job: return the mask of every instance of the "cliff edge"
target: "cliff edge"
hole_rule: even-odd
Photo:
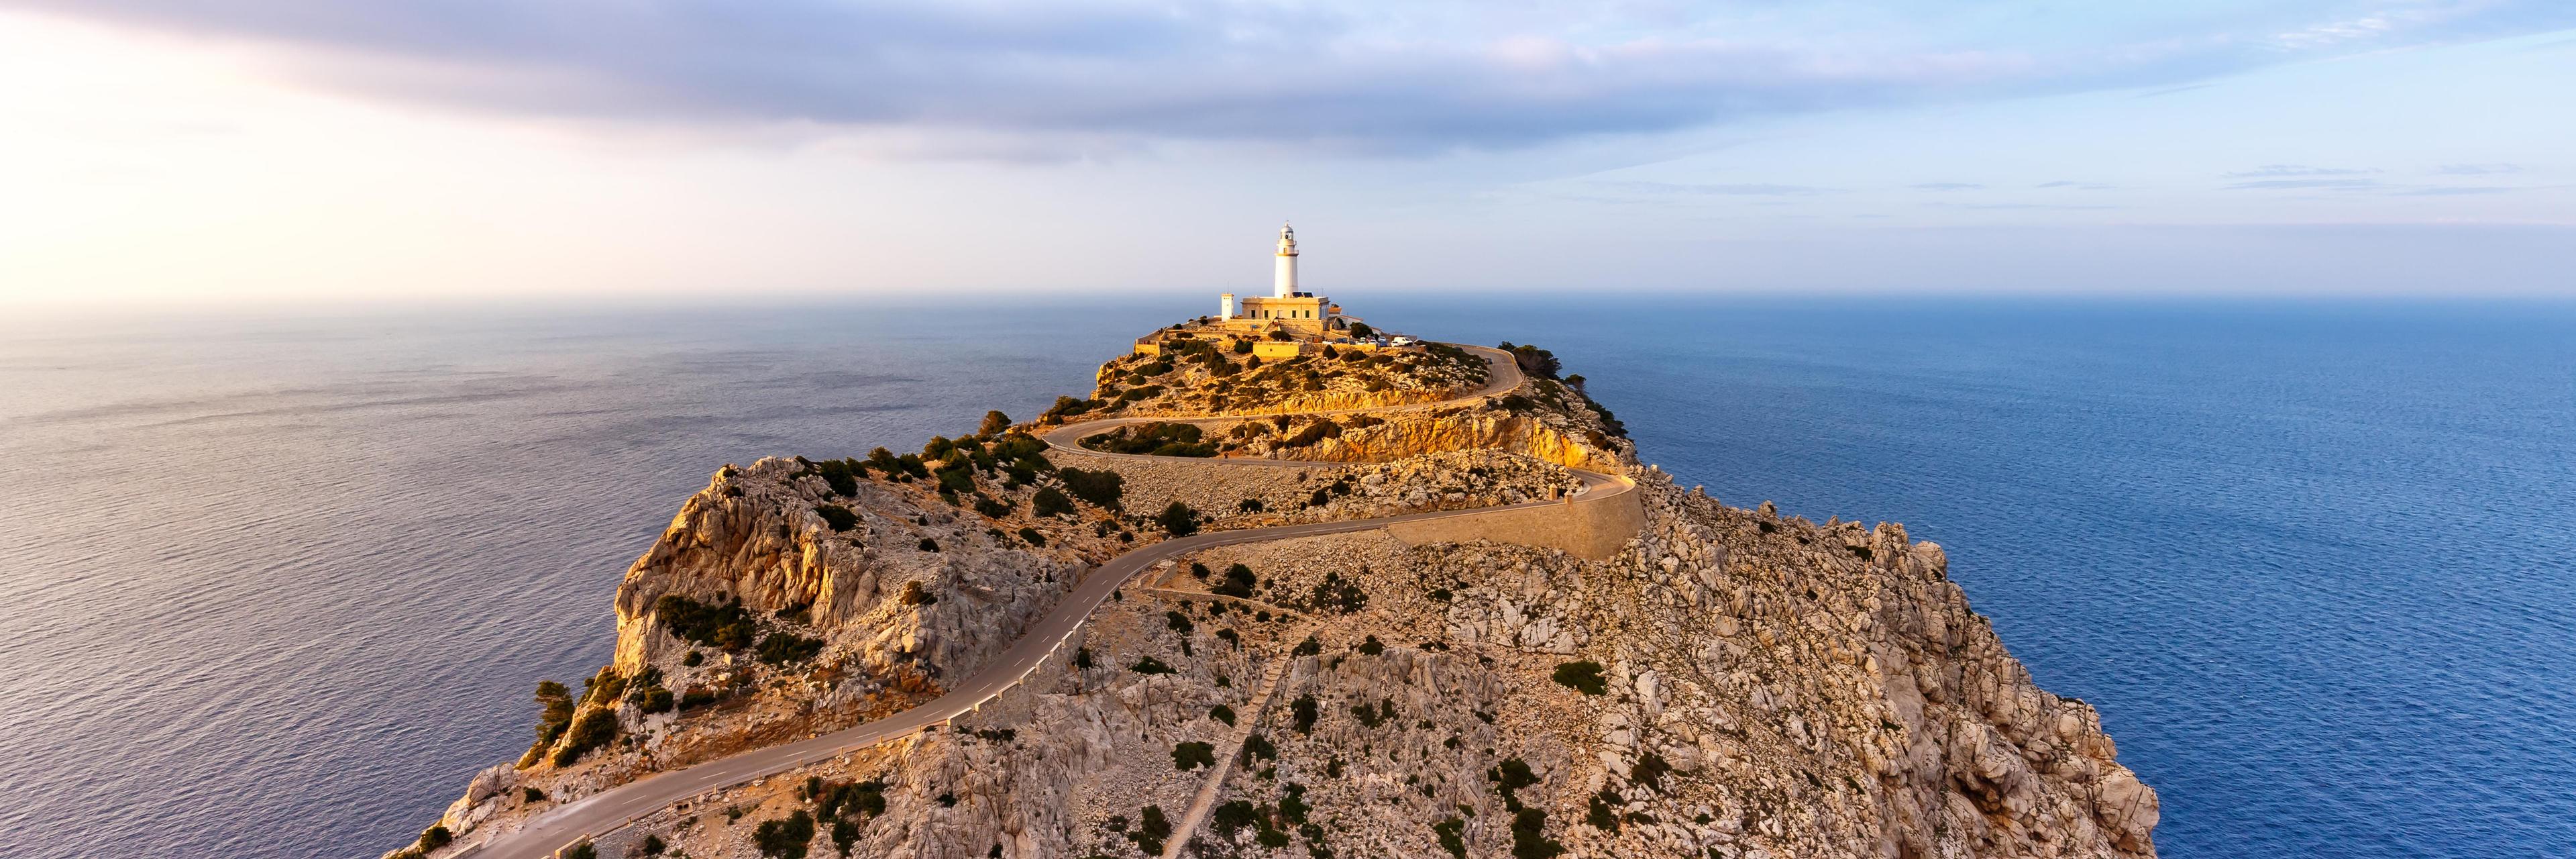
[[[727,780],[579,828],[595,855],[984,857],[1209,856],[2152,857],[2157,796],[2122,765],[2092,706],[2040,690],[1946,575],[1946,554],[1892,524],[1824,523],[1724,505],[1639,462],[1615,419],[1539,349],[1419,357],[1312,355],[1271,363],[1278,379],[1319,379],[1300,415],[1191,414],[1213,402],[1274,406],[1288,400],[1244,395],[1244,371],[1189,354],[1110,361],[1093,396],[1024,425],[995,413],[971,435],[934,439],[919,453],[729,465],[691,498],[618,589],[616,658],[580,688],[540,687],[537,740],[520,760],[486,769],[411,851],[431,857],[527,849],[536,831],[635,797],[645,776],[715,773],[750,751],[830,735],[868,740]],[[864,730],[951,700],[999,672],[1010,682],[931,727],[876,739]],[[1085,595],[1092,574],[1167,546],[1189,546]],[[1024,632],[1074,620],[1061,644],[1015,664]],[[1116,421],[1083,414],[1115,402]]]

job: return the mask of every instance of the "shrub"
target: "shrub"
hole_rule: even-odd
[[[808,845],[815,835],[815,824],[811,814],[800,807],[786,818],[763,822],[755,831],[755,842],[763,856],[773,859],[801,859],[808,854]]]
[[[1265,507],[1264,503],[1258,499],[1248,498],[1240,501],[1237,506],[1238,513],[1256,513],[1263,512]]]
[[[1311,695],[1303,695],[1294,701],[1291,706],[1293,727],[1302,734],[1311,732],[1318,719],[1318,701]]]
[[[1176,769],[1185,771],[1204,766],[1213,766],[1215,761],[1212,744],[1205,742],[1181,742],[1174,747],[1172,754]]]
[[[563,850],[559,855],[559,859],[598,859],[598,854],[595,846],[590,842],[585,840]]]
[[[645,713],[658,713],[672,711],[676,706],[675,696],[668,689],[656,688],[646,691],[639,703],[640,710]]]
[[[1075,509],[1068,498],[1063,493],[1052,487],[1038,489],[1033,498],[1033,506],[1035,514],[1042,517],[1065,515],[1073,513]]]
[[[1601,791],[1589,799],[1586,822],[1593,827],[1609,832],[1617,832],[1619,820],[1611,804],[1617,797],[1608,787],[1604,787]]]
[[[1277,747],[1258,732],[1247,736],[1244,747],[1245,753],[1254,759],[1265,760],[1275,760],[1277,756]]]
[[[1324,577],[1310,592],[1309,603],[1319,609],[1334,609],[1343,614],[1355,613],[1366,607],[1367,595],[1357,584],[1344,579],[1336,572],[1328,571]]]
[[[691,650],[681,659],[681,664],[686,667],[695,667],[704,663],[704,657],[702,653],[695,650]]]
[[[1203,431],[1194,424],[1169,422],[1154,422],[1090,436],[1082,440],[1083,447],[1117,454],[1149,454],[1158,456],[1211,457],[1216,454],[1215,446],[1203,443]]]
[[[1186,536],[1195,532],[1198,527],[1199,514],[1183,502],[1176,500],[1169,504],[1156,520],[1172,536]]]
[[[448,845],[453,841],[452,833],[444,825],[433,825],[422,832],[416,843],[417,849],[424,853],[432,852]]]
[[[1561,366],[1551,351],[1528,345],[1515,346],[1507,340],[1499,344],[1499,348],[1512,354],[1516,363],[1523,372],[1542,378],[1555,378]]]
[[[1158,856],[1164,849],[1165,841],[1172,833],[1172,826],[1163,811],[1157,806],[1146,806],[1141,813],[1141,820],[1136,830],[1127,834],[1128,838],[1136,843],[1141,851],[1148,856]]]
[[[940,552],[940,548],[933,538],[925,537],[917,543],[917,550],[924,552]]]
[[[1354,338],[1373,338],[1375,333],[1371,327],[1365,323],[1350,323],[1348,330]]]
[[[1108,470],[1088,471],[1072,468],[1064,468],[1058,471],[1058,476],[1063,482],[1067,491],[1077,498],[1102,508],[1115,510],[1119,509],[1123,491],[1123,478],[1117,472]]]
[[[534,803],[541,802],[546,800],[546,796],[540,789],[533,787],[523,787],[522,800],[526,803]]]
[[[1339,437],[1343,429],[1342,425],[1329,418],[1319,418],[1314,422],[1304,427],[1297,432],[1277,442],[1276,446],[1280,448],[1303,448],[1314,444],[1325,438]]]
[[[1016,534],[1026,542],[1034,546],[1042,547],[1047,544],[1043,534],[1031,527],[1021,527]]]
[[[1433,828],[1442,849],[1458,859],[1465,859],[1467,849],[1463,837],[1464,820],[1456,816],[1451,816],[1435,824]]]
[[[1251,598],[1256,579],[1252,570],[1244,564],[1236,563],[1228,568],[1222,581],[1211,587],[1213,593],[1240,598]]]
[[[1166,611],[1167,619],[1167,626],[1171,629],[1186,634],[1193,630],[1194,624],[1187,616],[1176,610]]]
[[[834,532],[845,532],[854,529],[859,521],[854,512],[841,505],[828,503],[815,505],[815,510]]]
[[[1151,656],[1141,657],[1130,669],[1135,673],[1151,675],[1156,674],[1170,674],[1176,672],[1173,668]]]
[[[618,733],[619,723],[614,710],[606,708],[594,708],[585,712],[572,724],[561,747],[555,753],[551,761],[557,766],[569,766],[590,751],[609,742]]]
[[[1211,717],[1231,727],[1236,723],[1236,714],[1229,706],[1220,703],[1211,708],[1210,713]]]
[[[1545,814],[1541,810],[1533,808],[1523,808],[1515,814],[1511,827],[1513,839],[1513,856],[1517,859],[1550,859],[1565,852],[1562,844],[1544,836]]]
[[[1596,662],[1585,660],[1562,663],[1556,667],[1553,676],[1555,682],[1577,690],[1588,696],[1600,696],[1606,694],[1606,680],[1603,666]]]
[[[1391,699],[1384,699],[1377,708],[1363,703],[1353,706],[1353,712],[1364,727],[1375,728],[1385,723],[1395,713]]]
[[[868,464],[853,458],[811,463],[811,467],[822,476],[836,494],[843,496],[855,496],[857,489],[857,481],[866,477]]]
[[[1311,635],[1292,649],[1292,656],[1308,656],[1320,654],[1321,645],[1318,639]]]
[[[644,840],[639,844],[638,850],[642,855],[651,856],[662,855],[668,848],[667,843],[657,834],[648,834]]]
[[[962,494],[974,492],[975,486],[973,469],[961,463],[943,466],[937,473],[938,481],[941,489]]]
[[[1664,776],[1672,773],[1672,761],[1664,761],[1664,757],[1650,751],[1636,758],[1636,764],[1628,767],[1628,781],[1646,785],[1646,789],[1664,789]]]
[[[1042,419],[1055,419],[1059,420],[1087,412],[1099,405],[1097,400],[1078,399],[1067,396],[1059,396],[1051,407],[1042,414]]]
[[[1368,635],[1358,649],[1364,655],[1374,656],[1382,654],[1385,647],[1375,635]]]
[[[787,632],[774,632],[765,637],[757,649],[758,658],[764,663],[783,664],[808,660],[819,654],[825,646],[825,642],[817,638],[810,638]]]
[[[697,644],[731,650],[750,645],[757,630],[756,622],[736,599],[715,605],[702,604],[682,595],[666,594],[655,601],[654,612],[675,636]]]
[[[987,412],[979,425],[978,435],[989,438],[997,435],[1008,429],[1012,423],[1011,419],[1001,411],[993,410]]]

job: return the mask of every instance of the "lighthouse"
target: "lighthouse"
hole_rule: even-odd
[[[1283,224],[1277,244],[1274,283],[1274,298],[1296,298],[1298,285],[1297,266],[1298,253],[1292,225]]]
[[[1220,294],[1218,320],[1268,332],[1273,330],[1309,337],[1330,336],[1332,332],[1347,330],[1347,320],[1339,315],[1339,308],[1328,298],[1301,291],[1297,270],[1299,253],[1293,227],[1283,224],[1278,234],[1274,258],[1274,290],[1271,296]]]

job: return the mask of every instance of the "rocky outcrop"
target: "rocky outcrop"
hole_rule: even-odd
[[[611,856],[650,836],[699,859],[760,856],[760,831],[807,822],[809,854],[937,858],[1153,855],[1185,836],[1203,856],[2151,857],[2158,798],[2122,765],[2092,706],[2040,690],[1946,575],[1947,554],[1892,524],[1823,523],[1723,505],[1638,464],[1614,420],[1571,383],[1543,377],[1504,397],[1337,422],[1329,433],[1307,418],[1234,435],[1227,454],[1304,458],[1311,466],[1239,466],[1049,450],[1044,468],[1007,434],[935,442],[915,472],[773,459],[720,472],[632,568],[618,594],[618,657],[567,712],[613,714],[618,740],[559,763],[569,735],[479,776],[441,822],[460,834],[504,831],[556,804],[662,769],[872,719],[922,700],[1003,648],[1091,565],[1165,535],[1160,513],[1179,501],[1194,527],[1216,531],[1553,499],[1576,484],[1566,465],[1635,480],[1618,538],[1582,555],[1503,531],[1367,531],[1221,546],[1152,569],[1095,612],[1077,638],[991,704],[946,726],[668,808],[602,845]],[[739,606],[750,633],[710,645],[704,617],[671,614],[666,596],[698,606]],[[1173,831],[1218,759],[1238,759],[1202,829]],[[1065,469],[1117,477],[1115,494],[1081,501]],[[706,695],[698,704],[654,710],[650,689]],[[1275,675],[1278,702],[1262,711],[1254,692]]]

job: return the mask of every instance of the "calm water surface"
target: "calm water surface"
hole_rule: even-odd
[[[1535,342],[1555,349],[1629,425],[1649,460],[1735,505],[1775,499],[1786,512],[1899,522],[1950,549],[1954,576],[2046,688],[2098,703],[2126,761],[2164,793],[2164,856],[2556,857],[2576,851],[2576,399],[2576,305],[1668,301],[1608,299],[1577,311],[1537,304],[1466,311],[1427,300],[1371,302],[1370,318],[1448,340]],[[845,455],[967,429],[989,407],[1024,416],[1086,386],[1095,361],[1175,313],[1170,304],[979,311],[874,307],[203,320],[152,319],[0,329],[0,665],[0,745],[13,765],[0,781],[0,856],[372,857],[432,820],[472,771],[525,749],[534,681],[582,677],[610,655],[610,595],[624,568],[716,466],[772,454]]]

